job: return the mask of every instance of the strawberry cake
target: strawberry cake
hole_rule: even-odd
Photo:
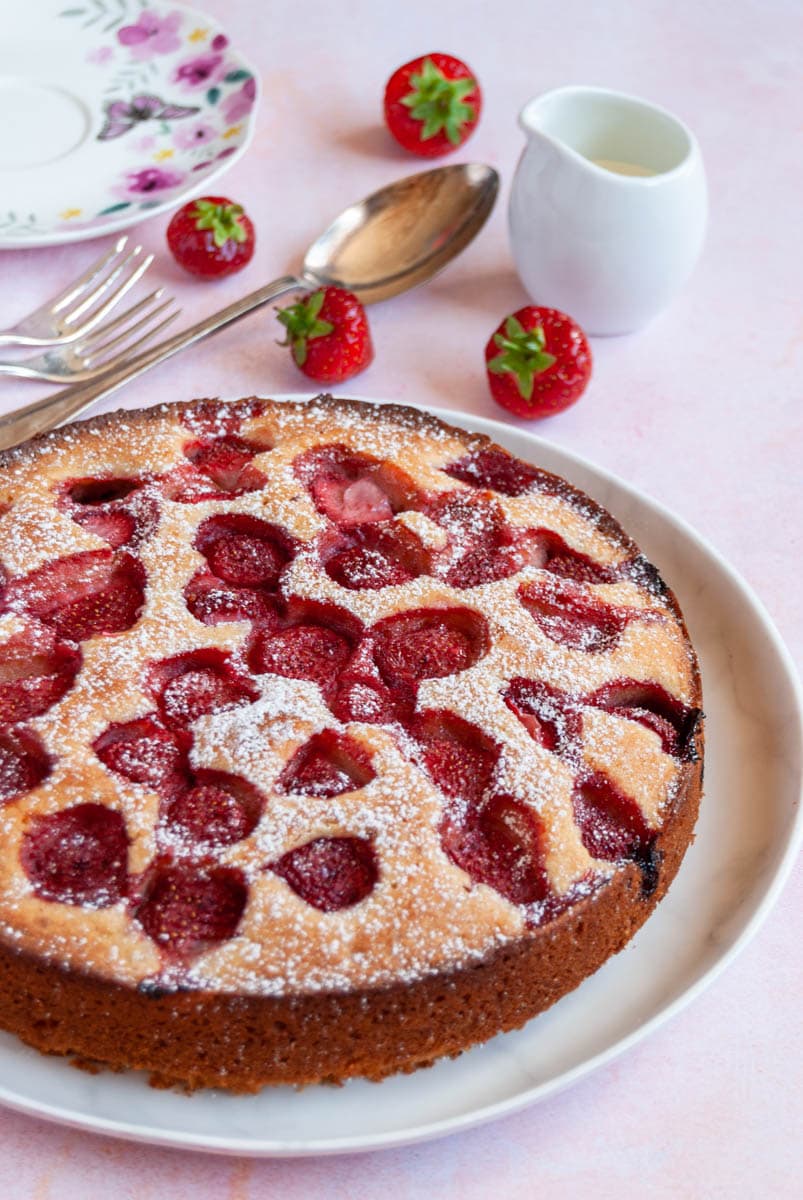
[[[566,994],[626,944],[665,893],[693,836],[702,780],[701,688],[696,658],[674,595],[608,512],[561,478],[513,457],[489,441],[414,410],[323,397],[307,402],[199,401],[108,415],[61,429],[0,455],[0,1024],[43,1052],[70,1056],[82,1064],[146,1070],[155,1084],[245,1090],[413,1070],[522,1024]]]

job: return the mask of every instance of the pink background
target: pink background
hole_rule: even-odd
[[[487,101],[481,125],[461,158],[489,162],[503,173],[504,193],[484,234],[446,273],[425,289],[371,310],[376,363],[347,388],[352,393],[500,415],[485,388],[481,348],[500,318],[526,301],[514,271],[506,235],[507,191],[522,143],[515,115],[529,97],[563,83],[590,83],[632,92],[671,108],[695,130],[703,148],[711,191],[711,226],[703,258],[684,294],[642,333],[594,342],[595,374],[588,393],[572,410],[534,427],[535,431],[621,475],[672,508],[706,536],[760,594],[798,663],[803,649],[803,591],[800,587],[803,336],[800,200],[803,190],[801,142],[803,13],[799,0],[733,0],[727,5],[701,5],[696,0],[524,3],[515,8],[469,0],[411,0],[394,7],[373,1],[205,0],[205,5],[258,67],[264,85],[255,141],[219,189],[247,206],[260,232],[256,258],[244,274],[214,286],[187,282],[164,250],[165,217],[145,222],[134,235],[159,256],[150,274],[178,297],[190,322],[298,264],[307,243],[347,203],[424,164],[396,150],[379,125],[381,89],[394,67],[419,53],[443,49],[465,58],[480,78]],[[187,1198],[420,1197],[622,1197],[789,1197],[799,1195],[803,1101],[800,1005],[803,983],[800,939],[803,875],[799,864],[760,934],[713,988],[649,1040],[565,1093],[495,1125],[419,1147],[340,1159],[263,1162],[158,1150],[80,1133],[0,1110],[0,1194],[20,1200],[92,1200],[96,1197]],[[281,330],[265,312],[154,371],[106,403],[132,406],[202,395],[307,390],[306,382],[275,343]],[[58,249],[0,252],[0,327],[9,324],[90,262],[99,246],[79,244]],[[36,386],[3,381],[0,402],[5,409],[36,396]]]

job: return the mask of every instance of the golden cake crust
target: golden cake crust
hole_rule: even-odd
[[[54,559],[102,551],[109,544],[53,500],[70,480],[111,476],[142,479],[159,502],[158,525],[134,550],[147,576],[145,605],[131,628],[84,638],[81,670],[63,699],[24,722],[52,756],[48,777],[1,810],[0,830],[6,849],[0,871],[1,1024],[42,1050],[149,1071],[159,1081],[251,1091],[269,1083],[300,1083],[409,1070],[520,1024],[558,999],[625,944],[666,891],[692,835],[701,790],[703,741],[699,671],[676,600],[609,513],[569,484],[541,472],[538,486],[513,495],[488,491],[441,469],[498,449],[486,437],[453,428],[418,410],[326,398],[286,405],[252,398],[226,405],[198,401],[94,418],[0,455],[0,562],[12,582],[0,627],[0,648],[30,621],[30,589],[16,585]],[[194,544],[204,523],[230,514],[270,522],[292,538],[295,556],[283,567],[282,602],[328,605],[359,625],[358,643],[405,612],[477,611],[488,629],[478,660],[462,670],[417,681],[412,707],[400,723],[349,719],[313,681],[256,670],[258,696],[192,721],[192,771],[242,777],[266,798],[256,829],[203,857],[247,881],[248,898],[233,935],[170,957],[130,897],[160,862],[200,856],[164,828],[165,795],[112,771],[95,750],[109,726],[141,721],[155,710],[146,679],[153,663],[203,650],[253,664],[255,620],[203,623],[188,610],[186,592],[205,560]],[[537,813],[544,895],[505,893],[468,873],[443,841],[450,800],[421,757],[432,742],[422,712],[440,729],[446,712],[494,743],[494,788],[511,810]],[[332,445],[394,465],[391,487],[414,485],[415,498],[394,502],[393,528],[403,527],[437,566],[397,585],[347,587],[322,569],[322,550],[332,524],[297,465],[301,457]],[[33,887],[20,866],[32,826],[89,796],[123,816],[128,839],[126,893],[111,903],[56,902]],[[685,712],[684,751],[669,753],[652,723],[623,715],[621,703],[583,702],[571,749],[540,744],[505,697],[512,680],[538,678],[559,694],[598,698],[616,680],[648,680]],[[459,585],[465,525],[457,526],[453,501],[467,498],[499,516],[511,545],[527,545],[528,530],[552,530],[578,562],[589,559],[602,571],[595,581],[555,585],[551,573],[527,561],[499,578]],[[312,840],[356,839],[372,846],[380,871],[364,899],[332,910],[313,905],[273,866]],[[605,860],[576,823],[578,763],[589,778],[609,780],[636,805],[643,843],[626,861]],[[250,445],[247,469],[263,473],[270,484],[191,501],[164,483],[185,467],[186,445],[229,438]],[[348,738],[370,762],[374,777],[334,796],[311,796],[279,785],[289,763],[326,730]],[[574,592],[623,621],[593,648],[555,641],[553,607],[573,603]]]

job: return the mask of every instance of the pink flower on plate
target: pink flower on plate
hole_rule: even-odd
[[[254,78],[250,77],[244,83],[241,88],[229,95],[221,106],[225,121],[229,125],[234,123],[249,113],[253,107],[256,96],[256,83]]]
[[[182,22],[182,13],[174,12],[163,17],[144,9],[135,24],[121,27],[117,32],[117,38],[120,43],[129,48],[134,59],[145,60],[157,54],[169,54],[179,49],[182,44],[178,32]]]
[[[176,70],[173,77],[174,81],[188,88],[198,88],[210,84],[218,77],[223,60],[223,55],[218,53],[206,53],[193,58],[182,63]]]
[[[184,177],[181,172],[155,167],[148,167],[137,170],[126,172],[126,182],[120,190],[121,194],[126,196],[135,195],[144,195],[170,189],[181,183]]]
[[[197,146],[202,146],[215,139],[217,132],[212,126],[201,122],[175,129],[173,136],[174,145],[182,150],[189,150]]]
[[[86,55],[86,61],[98,65],[103,65],[114,57],[114,51],[112,47],[106,45],[90,49]]]

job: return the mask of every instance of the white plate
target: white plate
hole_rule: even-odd
[[[96,237],[131,225],[203,191],[242,155],[252,135],[258,84],[252,66],[232,47],[220,24],[197,10],[163,0],[26,0],[4,6],[0,44],[0,248],[42,246]]]
[[[522,430],[466,414],[443,411],[444,419],[487,433],[520,456],[567,477],[609,508],[637,539],[677,593],[701,659],[707,717],[705,792],[697,837],[667,898],[627,949],[550,1010],[522,1029],[423,1072],[374,1084],[354,1080],[342,1088],[268,1089],[253,1098],[206,1092],[190,1096],[150,1089],[139,1074],[86,1076],[60,1060],[43,1057],[7,1035],[0,1035],[0,1101],[18,1109],[90,1130],[158,1144],[258,1156],[290,1156],[368,1150],[436,1137],[508,1114],[552,1094],[615,1057],[666,1020],[707,987],[757,931],[783,885],[803,835],[800,801],[803,704],[791,661],[760,602],[726,563],[683,522],[609,473]]]

